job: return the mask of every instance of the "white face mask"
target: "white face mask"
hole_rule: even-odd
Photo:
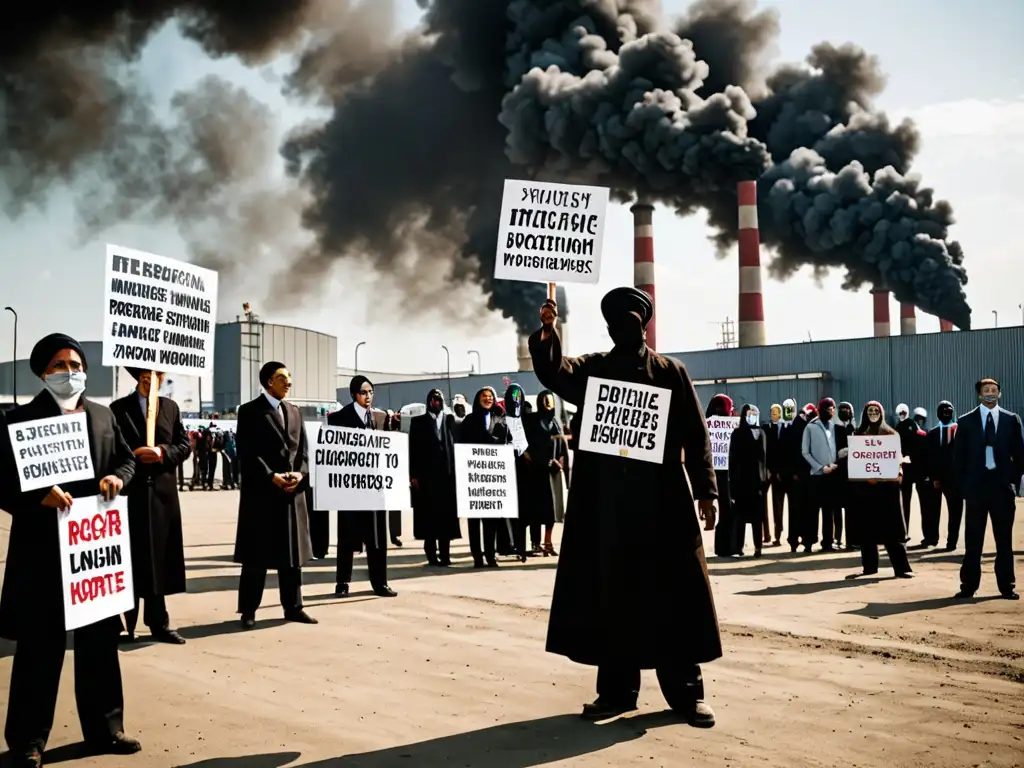
[[[901,412],[897,414],[900,422],[904,421],[908,418],[908,414],[903,412]]]
[[[746,423],[753,427],[757,426],[759,422],[759,413],[754,411],[749,411],[746,416]]]
[[[81,370],[72,372],[57,372],[46,376],[43,380],[45,386],[57,399],[67,400],[81,394],[86,389],[87,374]]]

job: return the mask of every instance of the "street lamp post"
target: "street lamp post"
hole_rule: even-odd
[[[17,371],[18,361],[17,350],[18,328],[18,314],[12,307],[8,306],[4,308],[14,316],[13,339],[13,353],[12,376],[12,390],[13,402],[16,406],[18,402],[17,381]]]
[[[452,393],[450,373],[450,353],[446,345],[442,345],[442,349],[446,352],[446,373],[448,389],[448,393],[449,397],[448,399],[450,404],[452,397]]]
[[[482,363],[481,359],[480,352],[476,350],[470,350],[466,353],[469,355],[476,355],[477,361],[477,368],[476,373],[482,373]]]
[[[354,355],[354,372],[358,374],[359,366],[359,349],[367,343],[364,340],[356,344]]]

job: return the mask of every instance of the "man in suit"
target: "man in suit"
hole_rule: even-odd
[[[70,509],[76,499],[99,495],[112,501],[135,474],[135,461],[110,410],[86,399],[87,361],[79,342],[64,334],[52,334],[37,342],[30,356],[30,370],[43,380],[44,388],[32,401],[5,414],[8,425],[85,412],[95,478],[22,493],[14,452],[7,429],[0,434],[0,508],[13,516],[0,605],[0,636],[17,643],[11,673],[5,732],[12,766],[31,768],[42,765],[42,755],[52,729],[66,644],[61,557],[58,534],[58,512]],[[141,750],[139,742],[125,735],[123,720],[124,701],[118,648],[121,620],[115,615],[74,630],[74,663],[75,695],[82,734],[91,753],[133,754]]]
[[[928,509],[922,509],[924,539],[923,544],[927,546],[938,546],[940,533],[941,503],[945,497],[948,516],[947,534],[945,551],[953,551],[957,547],[963,515],[963,499],[960,493],[955,469],[954,450],[957,427],[955,410],[951,402],[945,400],[939,403],[936,412],[939,424],[927,433],[927,473],[935,491],[929,499]]]
[[[424,541],[424,551],[431,566],[446,567],[451,565],[450,540],[462,538],[457,508],[454,450],[455,434],[460,422],[454,415],[445,413],[443,392],[433,388],[427,396],[427,412],[412,419],[409,430],[410,477],[414,512],[414,538]]]
[[[764,425],[767,443],[767,467],[772,500],[772,514],[774,526],[774,538],[772,542],[772,546],[779,546],[784,524],[784,504],[785,500],[784,477],[782,470],[781,441],[784,425],[782,419],[782,407],[778,404],[772,404],[770,410],[770,422]]]
[[[1017,488],[1024,470],[1024,439],[1020,416],[999,407],[1000,385],[995,379],[985,378],[976,383],[976,391],[981,402],[980,406],[959,420],[954,445],[954,459],[957,476],[966,506],[965,554],[960,572],[961,586],[958,598],[972,598],[980,585],[982,552],[988,519],[991,515],[996,548],[995,573],[1000,594],[1006,599],[1019,600],[1015,587],[1012,536]]]
[[[393,597],[398,594],[387,584],[387,513],[382,510],[338,511],[338,541],[336,575],[336,596],[343,597],[349,594],[353,570],[354,554],[365,548],[369,580],[374,593],[382,597]],[[372,382],[364,376],[358,375],[350,381],[350,393],[354,401],[338,411],[327,416],[327,425],[360,429],[392,429],[392,420],[389,414],[373,411],[372,404],[374,391]]]
[[[301,566],[313,559],[305,490],[308,483],[308,450],[305,430],[300,410],[286,401],[292,382],[291,374],[283,363],[273,361],[265,364],[258,375],[265,392],[239,408],[237,422],[237,450],[241,473],[241,485],[234,562],[242,564],[239,586],[238,609],[243,627],[248,630],[255,626],[255,614],[261,603],[268,569],[275,568],[278,573],[280,599],[286,620],[306,624],[319,623],[304,611],[301,593]]]
[[[137,382],[137,390],[110,404],[120,429],[138,462],[134,481],[127,492],[135,595],[135,608],[125,616],[125,628],[130,640],[134,640],[139,611],[140,599],[144,599],[143,619],[154,641],[183,645],[185,641],[170,625],[165,596],[186,592],[186,575],[181,514],[175,475],[191,453],[190,441],[182,423],[178,405],[170,398],[158,397],[154,447],[147,446],[147,412],[150,387],[159,388],[164,375],[129,367],[128,372]]]

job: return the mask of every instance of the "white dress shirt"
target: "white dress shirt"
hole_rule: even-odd
[[[281,405],[281,400],[278,399],[272,396],[269,392],[265,391],[264,396],[270,404],[273,409],[283,416]]]
[[[991,408],[983,404],[979,408],[982,423],[983,437],[984,431],[987,425],[988,415],[992,414],[995,429],[998,431],[999,410],[998,406]],[[996,469],[996,464],[994,456],[994,450],[992,446],[986,446],[985,453],[986,469],[991,470]]]
[[[361,423],[366,424],[367,422],[367,414],[370,412],[365,408],[358,404],[357,402],[353,401],[353,406],[355,411],[361,422]],[[372,412],[370,418],[372,419]]]

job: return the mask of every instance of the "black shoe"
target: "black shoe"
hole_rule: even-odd
[[[637,709],[636,702],[614,702],[598,697],[596,701],[584,705],[581,715],[585,720],[593,721],[597,721],[609,719]]]
[[[33,747],[15,756],[12,750],[10,754],[10,765],[14,768],[40,768],[43,764],[41,751],[37,748]]]
[[[251,615],[241,615],[241,624],[243,629],[248,630],[255,628],[255,617]]]
[[[1001,593],[1001,598],[1003,599],[1015,601],[1019,600],[1020,598],[1019,594],[1014,590],[1009,590]]]
[[[377,587],[373,587],[373,593],[380,597],[396,597],[397,593],[386,584]]]
[[[804,553],[812,553],[812,545],[805,545],[804,548]]]
[[[498,568],[499,564],[496,559],[487,560],[486,565],[487,568]]]
[[[86,751],[92,755],[101,755],[105,754],[118,755],[128,755],[135,754],[141,751],[142,747],[139,741],[126,735],[122,732],[118,732],[106,740],[86,740]]]
[[[965,589],[961,589],[954,597],[956,599],[972,599],[974,596],[974,592]]]
[[[311,616],[302,609],[298,609],[285,612],[285,620],[289,622],[312,625],[319,624],[318,620]]]
[[[427,563],[428,567],[438,567],[440,564],[436,557],[428,557]]]
[[[677,714],[684,718],[690,726],[700,728],[712,728],[715,724],[715,716],[711,707],[702,700],[698,700],[684,710],[677,711]]]
[[[336,597],[345,597],[349,596],[350,588],[348,583],[337,584],[334,595]]]
[[[474,569],[482,569],[486,566],[482,560],[474,560]]]
[[[762,550],[760,549],[756,549],[753,556],[756,559],[760,559],[762,556]]]
[[[905,572],[899,572],[895,574],[896,578],[906,579],[910,579],[914,578],[914,573],[911,571],[907,571]]]
[[[438,560],[438,565],[441,567],[449,567],[453,564],[450,558],[446,558]]]
[[[396,537],[395,537],[391,539],[391,543],[396,547],[399,548],[403,548],[403,543],[400,538]]]
[[[791,553],[796,553],[798,549],[798,545],[790,545],[790,549]]]
[[[957,544],[953,543],[947,543],[943,549],[943,551],[948,552],[954,552],[957,548]]]
[[[186,640],[175,630],[169,629],[151,631],[151,638],[154,642],[158,642],[167,644],[182,645],[186,644]]]

